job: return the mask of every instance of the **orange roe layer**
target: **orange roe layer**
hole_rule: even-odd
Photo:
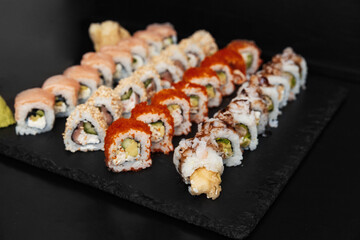
[[[174,83],[173,86],[177,89],[185,93],[183,90],[189,88],[194,88],[199,90],[197,91],[201,91],[206,97],[207,95],[206,87],[203,86],[198,84],[189,82],[183,80],[177,83]]]
[[[246,74],[246,65],[244,60],[242,56],[237,52],[229,48],[225,48],[216,52],[213,56],[215,56],[225,60],[232,69],[233,70],[240,70],[245,76]]]
[[[207,57],[202,61],[200,66],[202,67],[206,67],[209,68],[214,65],[218,64],[225,65],[230,67],[227,62],[228,61],[226,61],[222,58],[212,55]]]
[[[195,68],[190,68],[184,72],[183,79],[185,81],[191,81],[191,79],[196,78],[210,78],[214,77],[218,78],[218,76],[215,71],[209,68],[205,67],[193,67]]]
[[[152,99],[151,102],[153,104],[163,104],[161,103],[168,99],[173,99],[175,98],[184,99],[188,101],[190,106],[190,100],[188,96],[186,94],[179,90],[173,89],[163,89],[155,94]]]
[[[238,52],[238,50],[243,49],[249,47],[253,47],[257,49],[259,53],[260,56],[261,52],[261,51],[255,43],[255,42],[247,40],[233,40],[228,44],[226,48],[228,48]]]

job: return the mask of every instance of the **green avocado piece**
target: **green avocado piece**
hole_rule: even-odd
[[[138,150],[138,144],[135,140],[130,138],[125,138],[127,139],[124,139],[121,145],[127,154],[133,157],[135,157],[137,156],[139,151]]]
[[[191,107],[198,107],[199,103],[199,96],[193,95],[191,95],[190,98],[190,103]]]
[[[249,53],[246,57],[245,61],[246,63],[246,67],[248,70],[251,66],[253,61],[253,55]]]
[[[242,135],[241,139],[242,143],[239,145],[244,148],[248,146],[250,144],[251,140],[251,135],[247,126],[243,124],[241,124],[241,123],[236,125],[236,129],[237,129],[239,133],[240,131],[240,135]]]
[[[264,98],[265,101],[267,106],[267,110],[270,112],[274,110],[274,105],[272,99],[268,96],[265,95]]]
[[[156,127],[160,127],[164,126],[163,122],[161,121],[156,121],[158,122],[149,123],[153,126]]]
[[[211,84],[207,84],[209,85],[206,85],[206,89],[208,96],[209,100],[210,99],[214,98],[216,94],[215,95],[215,90],[213,86]]]
[[[148,87],[149,85],[149,83],[150,85],[153,80],[154,79],[150,78],[148,79],[143,82],[146,89]]]
[[[222,85],[226,83],[227,77],[226,78],[226,73],[222,71],[218,71],[216,72],[218,77],[219,77],[220,82]]]
[[[179,109],[180,109],[180,106],[176,104],[170,104],[172,105],[168,105],[167,107],[169,110],[171,114],[174,110]]]
[[[290,88],[293,89],[295,87],[296,83],[296,79],[294,75],[292,73],[288,72],[284,72],[284,74],[288,77],[290,84]]]
[[[7,105],[4,99],[0,96],[0,128],[8,127],[9,126],[16,123],[15,118],[14,120],[13,114],[9,107]]]
[[[84,122],[84,131],[89,134],[97,135],[97,131],[96,133],[95,128],[90,122]]]
[[[229,158],[229,157],[233,156],[233,151],[232,147],[231,142],[229,139],[223,138],[216,138],[216,141],[222,152],[224,153],[225,157],[225,158]]]
[[[123,101],[124,100],[128,100],[131,96],[133,92],[132,88],[131,87],[128,91],[121,96],[121,100]]]

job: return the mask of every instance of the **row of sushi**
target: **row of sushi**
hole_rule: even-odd
[[[197,195],[206,194],[207,198],[215,199],[219,197],[221,190],[221,176],[224,170],[224,165],[229,167],[240,165],[243,159],[243,150],[255,150],[258,144],[258,135],[263,134],[267,126],[274,127],[278,127],[278,122],[277,118],[280,113],[280,109],[286,106],[287,102],[295,99],[301,88],[305,88],[307,69],[307,65],[305,59],[296,53],[290,48],[286,48],[282,54],[278,54],[272,58],[272,61],[264,64],[262,70],[255,73],[249,76],[248,80],[239,87],[236,97],[229,103],[227,107],[217,112],[214,117],[206,120],[198,126],[198,131],[194,138],[186,139],[182,139],[174,151],[173,161],[177,171],[181,176],[184,182],[189,185],[188,189],[191,195]]]

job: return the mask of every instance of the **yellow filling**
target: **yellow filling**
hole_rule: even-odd
[[[207,195],[207,198],[210,198],[214,200],[220,195],[221,189],[221,178],[219,173],[210,171],[203,167],[204,168],[199,168],[196,170],[194,172],[190,177],[190,184],[191,182],[190,193],[193,195],[198,195],[203,194],[203,193]]]

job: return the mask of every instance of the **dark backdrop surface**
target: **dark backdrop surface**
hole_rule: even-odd
[[[61,73],[66,67],[78,63],[83,53],[93,49],[87,31],[90,23],[110,19],[118,21],[132,33],[150,23],[168,21],[174,24],[180,38],[187,37],[196,30],[202,28],[210,31],[221,47],[234,38],[253,39],[262,48],[265,61],[287,46],[291,46],[308,60],[310,73],[331,82],[346,86],[350,89],[349,98],[322,135],[295,175],[250,237],[250,239],[360,239],[359,174],[360,162],[355,144],[358,140],[359,128],[355,123],[354,130],[348,131],[343,129],[353,117],[360,113],[358,96],[360,92],[360,2],[355,0],[337,1],[279,1],[149,1],[140,3],[135,1],[48,1],[1,0],[0,5],[0,94],[8,99],[13,99],[17,92],[27,88],[38,86],[49,76]],[[149,210],[71,181],[17,162],[0,155],[0,239],[107,239],[122,238],[151,239],[167,237],[171,239],[222,239],[218,235]],[[8,90],[6,84],[19,84],[18,90]]]

